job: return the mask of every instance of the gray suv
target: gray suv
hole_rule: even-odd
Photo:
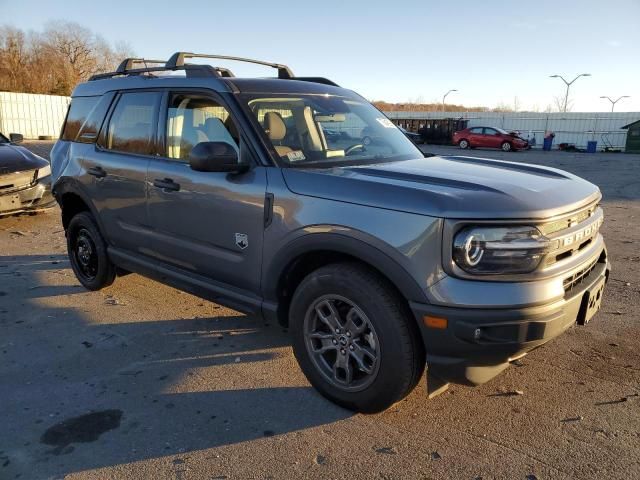
[[[91,291],[110,285],[118,275],[135,272],[249,314],[260,315],[289,327],[295,355],[308,380],[327,398],[347,408],[364,412],[379,412],[406,396],[416,386],[426,367],[428,396],[442,392],[450,382],[476,386],[489,380],[514,361],[576,324],[586,324],[598,310],[609,271],[605,245],[599,231],[603,218],[598,187],[576,176],[553,168],[460,156],[425,156],[394,124],[362,97],[322,77],[295,77],[287,66],[231,57],[178,52],[165,62],[127,58],[115,72],[98,75],[76,87],[63,131],[52,152],[52,190],[61,208],[71,265],[79,281]],[[185,62],[193,57],[254,62],[277,69],[277,78],[237,78],[226,68]]]

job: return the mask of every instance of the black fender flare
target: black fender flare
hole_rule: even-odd
[[[372,244],[345,234],[330,232],[326,233],[309,233],[298,237],[285,244],[263,268],[262,280],[264,299],[270,302],[278,302],[278,290],[283,273],[297,258],[304,254],[316,251],[331,251],[348,255],[371,265],[387,277],[405,299],[423,303],[428,303],[426,295],[414,277],[396,260]]]
[[[87,206],[98,226],[103,238],[107,239],[104,228],[97,210],[90,198],[81,182],[69,177],[63,177],[54,184],[52,188],[52,192],[60,207],[63,208],[62,201],[62,197],[66,194],[73,194],[79,197]]]

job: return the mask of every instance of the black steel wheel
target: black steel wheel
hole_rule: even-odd
[[[69,223],[67,230],[67,246],[68,254],[72,268],[77,278],[84,287],[90,290],[98,290],[112,284],[116,274],[116,269],[107,256],[106,244],[91,214],[87,212],[81,212],[73,217]]]
[[[289,323],[293,336],[293,350],[302,370],[309,381],[320,393],[335,403],[352,410],[369,413],[382,411],[403,398],[414,388],[424,370],[425,356],[420,334],[405,301],[387,280],[364,265],[353,263],[341,263],[324,266],[309,274],[300,284],[293,295],[289,312]]]

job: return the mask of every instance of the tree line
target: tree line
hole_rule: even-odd
[[[132,56],[130,49],[126,43],[109,44],[105,39],[76,23],[72,22],[55,21],[48,23],[41,32],[26,31],[10,26],[0,26],[0,91],[63,95],[70,95],[74,87],[94,74],[114,70],[123,58]]]

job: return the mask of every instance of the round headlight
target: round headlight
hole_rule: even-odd
[[[466,227],[456,234],[453,244],[453,259],[456,265],[468,273],[477,274],[504,274],[527,273],[536,269],[545,253],[549,250],[549,240],[541,234],[537,228],[529,226],[484,227]]]
[[[470,266],[476,266],[482,259],[484,253],[484,249],[483,240],[479,235],[469,235],[464,245],[465,263]]]

